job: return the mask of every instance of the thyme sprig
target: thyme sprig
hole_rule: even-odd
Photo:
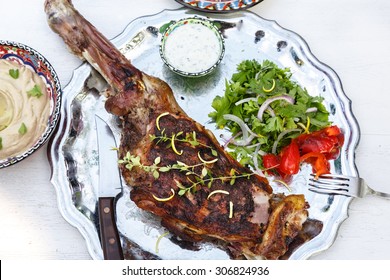
[[[207,185],[210,189],[214,182],[218,181],[225,182],[229,181],[230,185],[233,186],[238,178],[250,178],[254,173],[243,174],[237,175],[235,169],[231,169],[230,176],[219,176],[215,177],[211,174],[210,170],[203,168],[201,174],[192,173],[188,173],[185,175],[194,175],[195,181],[191,180],[188,176],[187,179],[191,184],[187,187],[180,183],[181,182],[176,181],[176,185],[181,190],[177,193],[181,196],[189,192],[196,192],[198,185]]]
[[[125,166],[129,171],[133,170],[134,167],[138,167],[146,172],[151,172],[154,178],[157,179],[159,178],[160,174],[159,172],[165,172],[170,171],[165,168],[157,166],[161,161],[161,157],[157,157],[154,159],[154,163],[151,165],[144,165],[141,161],[140,156],[137,156],[133,155],[129,152],[127,152],[124,158],[119,160],[118,163],[121,164],[125,164]]]
[[[201,142],[197,139],[197,135],[195,131],[193,131],[190,133],[185,133],[181,131],[170,136],[169,137],[163,128],[160,135],[155,135],[151,134],[150,137],[151,140],[156,142],[157,145],[162,142],[164,142],[169,143],[167,147],[175,149],[174,142],[178,142],[187,143],[192,147],[194,148],[199,146],[202,147],[210,149],[211,154],[216,157],[218,154],[216,150],[212,147]],[[176,152],[180,155],[182,154],[178,152]]]
[[[144,171],[151,173],[154,178],[158,179],[161,173],[173,171],[177,171],[185,174],[188,184],[184,185],[176,179],[175,182],[179,190],[177,195],[182,196],[190,192],[195,193],[199,185],[200,186],[207,186],[211,188],[214,182],[219,181],[224,182],[228,182],[233,186],[238,178],[251,177],[255,173],[243,174],[238,174],[234,168],[231,169],[229,175],[225,176],[215,176],[212,172],[210,168],[214,163],[218,161],[218,153],[213,147],[199,141],[195,131],[184,133],[182,130],[177,133],[172,133],[170,137],[166,132],[165,128],[160,128],[160,119],[170,114],[166,112],[159,115],[156,120],[156,128],[160,131],[160,135],[150,135],[150,139],[155,142],[156,146],[162,143],[167,143],[167,147],[173,150],[177,155],[181,156],[183,151],[176,148],[176,142],[187,143],[193,148],[200,147],[209,149],[210,153],[213,157],[211,160],[202,158],[200,151],[198,153],[199,162],[195,164],[188,164],[182,161],[177,160],[176,163],[168,165],[161,165],[161,157],[156,157],[153,162],[153,164],[148,165],[141,162],[141,158],[137,155],[133,155],[129,152],[127,152],[123,159],[119,160],[119,164],[124,164],[127,169],[131,171],[134,168],[139,168]],[[166,201],[172,199],[176,192],[172,189],[172,195],[167,198],[157,198],[161,201]],[[220,190],[216,190],[214,192],[220,192]]]
[[[161,173],[167,172],[175,170],[185,174],[190,185],[185,186],[179,181],[175,180],[176,186],[180,189],[178,195],[182,196],[188,192],[196,192],[198,185],[207,185],[210,189],[215,181],[225,182],[229,181],[230,185],[234,185],[236,179],[245,177],[248,178],[255,174],[254,173],[242,174],[237,174],[236,170],[232,168],[228,176],[214,176],[209,167],[219,159],[217,158],[210,161],[204,161],[198,152],[198,156],[201,162],[191,165],[189,165],[181,161],[176,161],[176,163],[171,165],[160,165],[161,161],[161,157],[155,158],[153,164],[149,165],[146,165],[142,163],[139,156],[132,155],[129,151],[126,156],[118,162],[121,164],[125,164],[125,167],[130,171],[136,167],[152,174],[155,179],[158,179]]]

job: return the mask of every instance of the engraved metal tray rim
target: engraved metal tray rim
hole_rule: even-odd
[[[93,259],[103,259],[96,225],[89,220],[74,206],[72,198],[73,194],[66,176],[69,171],[66,165],[62,151],[66,134],[69,130],[72,120],[70,115],[71,105],[76,94],[82,90],[85,82],[91,74],[91,67],[87,64],[83,64],[74,71],[70,83],[63,89],[63,105],[61,111],[61,118],[56,133],[49,143],[48,150],[48,156],[52,169],[51,181],[56,191],[59,210],[63,216],[69,223],[77,228],[85,239],[89,253]],[[351,102],[345,94],[338,76],[331,68],[317,59],[311,52],[306,42],[297,34],[280,26],[276,21],[264,19],[249,11],[243,11],[238,13],[219,15],[213,15],[211,19],[236,22],[239,18],[247,20],[252,24],[260,23],[274,32],[279,33],[295,43],[299,48],[299,54],[305,55],[300,58],[321,73],[330,81],[331,91],[339,101],[336,105],[338,112],[342,111],[343,115],[339,121],[346,134],[346,147],[342,152],[342,163],[341,168],[338,172],[348,175],[356,176],[358,172],[355,165],[355,150],[359,141],[359,127],[351,109]],[[340,225],[348,216],[348,207],[352,198],[338,196],[329,198],[337,207],[335,211],[338,215],[317,237],[300,247],[291,255],[289,259],[307,259],[311,256],[327,249],[331,246],[336,238]],[[123,32],[116,36],[112,41],[117,47],[121,47],[127,57],[137,56],[137,44],[133,44],[132,39],[139,33],[137,28],[144,26],[146,22],[153,24],[164,18],[164,20],[171,19],[177,19],[196,13],[185,8],[175,10],[166,10],[154,15],[141,17],[130,22]],[[211,14],[203,15],[197,11],[198,15],[209,17]],[[136,64],[140,61],[135,58],[132,63]],[[147,69],[142,69],[150,75]]]

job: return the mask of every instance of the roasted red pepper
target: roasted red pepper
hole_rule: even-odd
[[[272,154],[267,154],[263,156],[263,166],[267,169],[275,168],[279,166],[280,162],[280,157],[276,155]]]
[[[337,126],[330,126],[318,131],[308,134],[302,134],[296,138],[300,150],[301,156],[311,152],[320,153],[324,154],[327,160],[336,159],[339,155],[340,149],[344,142],[344,136],[341,131]]]
[[[282,149],[280,156],[281,157],[279,169],[280,172],[286,175],[290,175],[297,174],[299,170],[300,166],[300,153],[299,148],[296,142],[296,141],[293,140],[290,144]]]
[[[301,157],[301,161],[304,162],[310,163],[312,165],[313,171],[316,175],[317,176],[319,176],[323,174],[329,174],[330,172],[330,165],[327,159],[324,154],[317,152],[312,152],[306,154]]]
[[[344,136],[341,131],[337,126],[331,126],[309,134],[303,134],[292,140],[292,142],[287,146],[283,148],[279,156],[270,154],[263,156],[263,165],[266,169],[273,168],[278,172],[280,176],[285,178],[298,173],[301,162],[306,162],[312,165],[313,171],[318,176],[322,174],[330,173],[330,167],[329,160],[335,159],[339,156],[341,148],[344,142]]]
[[[263,156],[263,165],[267,172],[274,175],[278,175],[272,170],[277,170],[280,164],[280,158],[278,155],[272,154],[267,154]]]

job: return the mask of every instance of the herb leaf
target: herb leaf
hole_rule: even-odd
[[[17,79],[18,79],[19,75],[19,69],[10,69],[9,72],[9,74],[12,78]]]
[[[27,128],[24,122],[23,122],[20,127],[18,131],[19,133],[19,134],[23,135],[27,132]]]
[[[38,98],[42,96],[44,94],[41,91],[41,90],[38,85],[34,85],[34,86],[31,90],[27,91],[28,96],[38,97],[36,98]]]
[[[162,33],[166,33],[165,32],[171,24],[175,23],[174,19],[173,21],[172,19],[171,21],[162,25],[159,29],[159,33],[164,34]]]
[[[2,137],[0,137],[0,151],[3,147],[2,140]]]

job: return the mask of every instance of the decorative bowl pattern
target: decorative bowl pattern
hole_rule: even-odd
[[[0,168],[4,168],[20,161],[29,156],[43,145],[53,132],[59,118],[61,102],[61,86],[57,74],[49,62],[38,52],[32,48],[23,44],[15,42],[0,40],[0,59],[3,59],[27,66],[32,69],[41,77],[45,84],[47,94],[50,95],[50,113],[46,129],[39,139],[31,147],[15,156],[0,160]]]
[[[249,8],[263,1],[264,0],[208,0],[210,1],[204,0],[175,0],[178,2],[188,7],[196,10],[200,10],[204,12],[223,13],[227,13]]]

